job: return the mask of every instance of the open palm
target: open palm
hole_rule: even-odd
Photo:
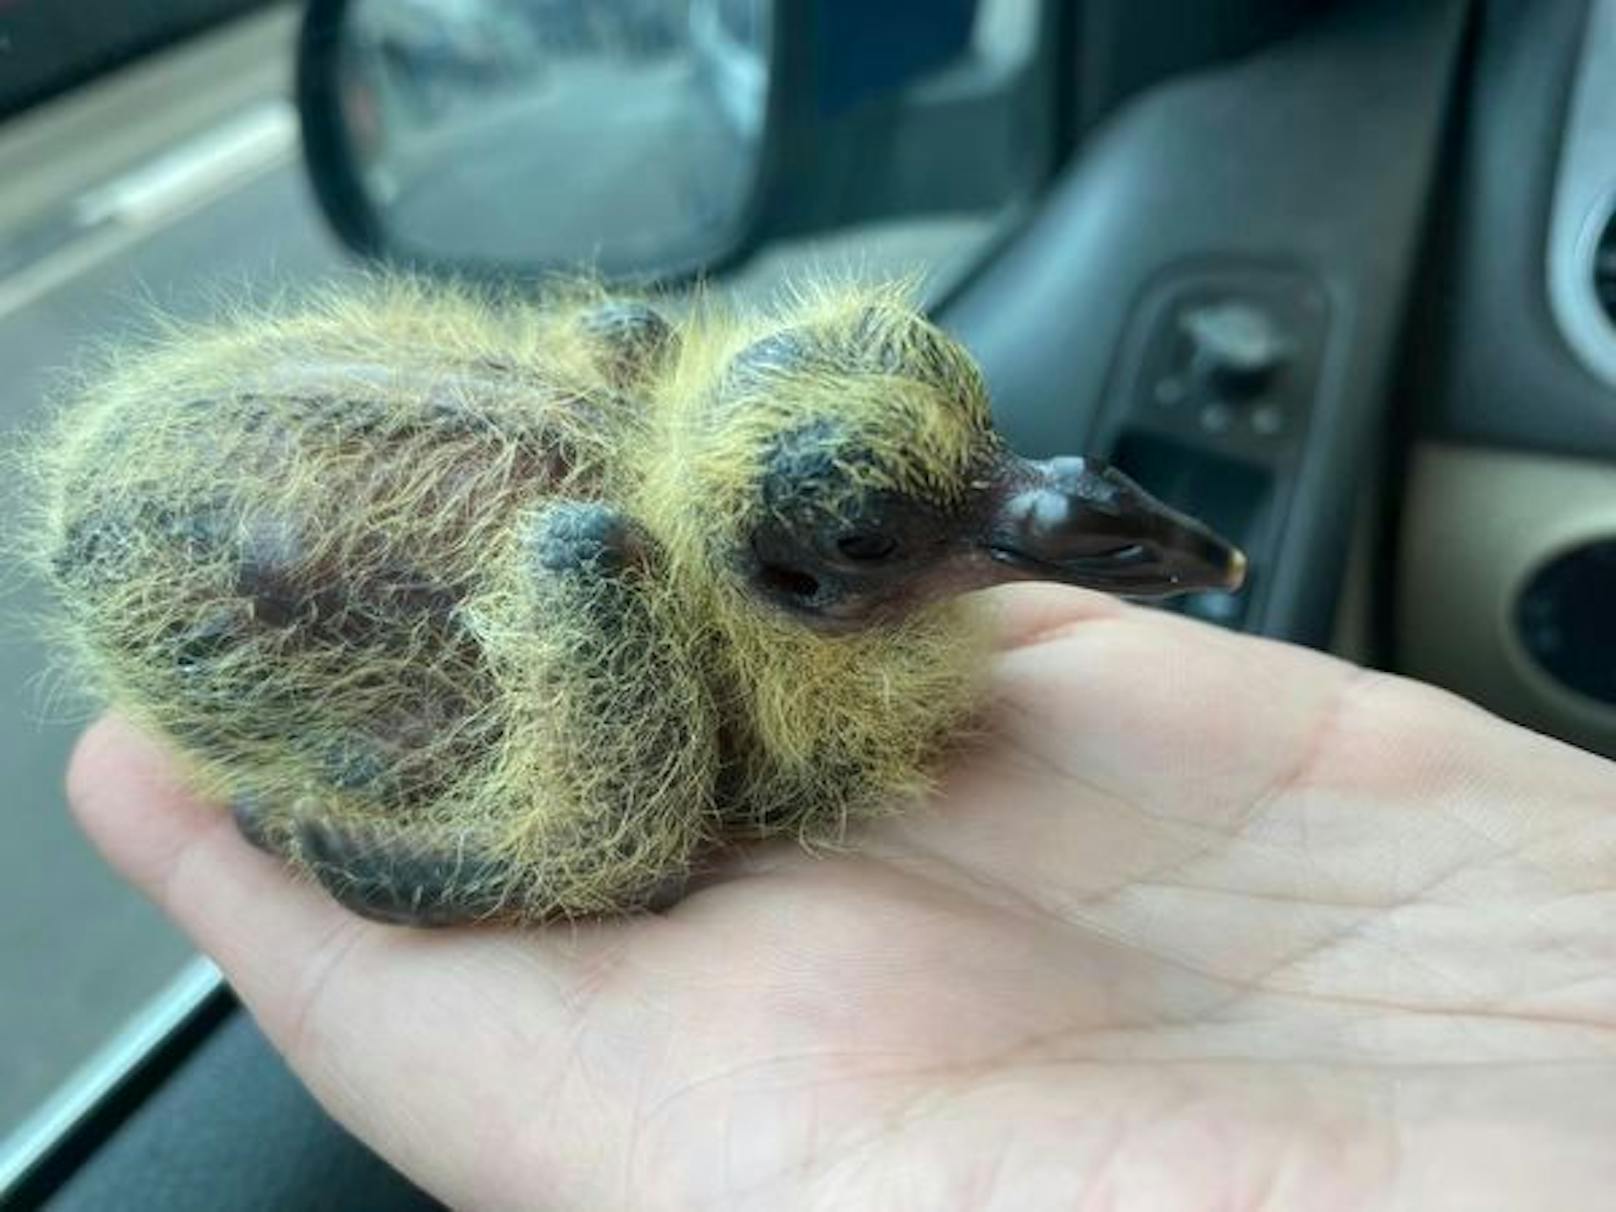
[[[811,856],[783,847],[754,850],[666,915],[538,931],[404,931],[352,918],[235,837],[226,814],[183,796],[160,752],[121,723],[97,725],[80,748],[71,777],[73,800],[97,843],[213,955],[273,1040],[330,1111],[416,1180],[458,1208],[568,1210],[755,1209],[1134,1210],[1589,1209],[1611,1206],[1616,1166],[1616,767],[1513,727],[1437,691],[1076,591],[1020,588],[999,597],[1007,638],[988,727],[933,802],[868,834],[855,855]]]

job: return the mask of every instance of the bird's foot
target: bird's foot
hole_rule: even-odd
[[[385,923],[418,926],[442,926],[487,922],[513,911],[510,872],[505,864],[462,841],[447,843],[387,825],[339,821],[304,811],[297,816],[296,839],[301,864],[342,906],[364,917]]]
[[[421,831],[384,823],[336,820],[306,804],[279,813],[258,796],[241,795],[231,802],[232,816],[241,835],[254,846],[306,870],[340,905],[366,918],[390,924],[440,926],[482,922],[507,915],[512,906],[513,885],[507,865],[463,842],[446,844],[439,839],[421,836]]]

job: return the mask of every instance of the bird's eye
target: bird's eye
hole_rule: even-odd
[[[897,540],[888,535],[877,532],[852,532],[838,538],[836,545],[840,554],[851,561],[870,562],[888,558],[897,550]]]

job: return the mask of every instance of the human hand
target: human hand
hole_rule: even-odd
[[[929,805],[872,831],[856,854],[817,858],[777,845],[741,855],[731,873],[660,916],[541,930],[412,931],[352,917],[238,839],[226,813],[185,796],[159,750],[117,721],[90,730],[70,771],[71,800],[97,845],[212,955],[275,1044],[330,1111],[412,1178],[455,1207],[546,1210],[811,1209],[1420,1210],[1590,1209],[1610,1206],[1616,1163],[1616,768],[1428,688],[1073,590],[1022,587],[1000,596],[1008,646],[997,667],[991,734]]]

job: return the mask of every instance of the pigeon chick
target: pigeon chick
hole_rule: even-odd
[[[709,299],[671,318],[650,304],[578,289],[535,305],[395,280],[281,315],[243,317],[169,336],[85,390],[35,452],[37,562],[62,602],[57,637],[99,696],[171,742],[200,792],[229,802],[244,833],[368,917],[419,925],[601,914],[667,902],[704,853],[730,840],[786,833],[813,844],[842,842],[851,823],[914,799],[977,705],[988,644],[965,590],[1017,579],[1058,580],[1136,596],[1238,584],[1245,561],[1227,544],[1093,459],[1022,460],[995,435],[981,375],[965,351],[888,286],[809,289],[775,312],[740,315]]]

